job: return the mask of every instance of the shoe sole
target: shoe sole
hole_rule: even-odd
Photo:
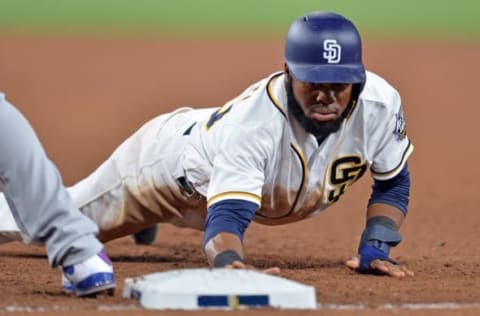
[[[100,293],[105,291],[111,292],[113,296],[113,291],[107,291],[110,290],[114,290],[115,286],[116,287],[114,274],[110,272],[102,272],[91,275],[74,286],[72,283],[72,287],[62,287],[68,292],[73,287],[75,294],[80,297],[87,296],[95,296]]]
[[[84,298],[94,298],[98,296],[99,295],[105,294],[109,296],[114,296],[116,284],[114,283],[112,284],[108,284],[101,286],[95,288],[87,291],[75,291],[76,296]]]

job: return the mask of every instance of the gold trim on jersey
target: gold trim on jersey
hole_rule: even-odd
[[[330,176],[330,165],[332,161],[333,157],[335,157],[337,154],[340,148],[340,146],[345,135],[345,130],[347,122],[347,120],[344,120],[341,129],[340,134],[334,146],[334,148],[332,152],[331,152],[327,161],[329,164],[325,170],[323,176],[322,184],[321,185],[320,192],[322,192],[322,199],[324,198],[323,195],[325,190],[327,178],[328,177]],[[309,211],[307,209],[307,211],[303,211],[299,212],[299,215],[304,218],[308,216],[312,213],[316,211],[317,210],[313,210]]]
[[[377,180],[389,179],[391,178],[399,172],[404,165],[407,159],[413,151],[413,146],[409,139],[409,142],[406,149],[403,154],[401,160],[399,164],[391,170],[386,172],[375,172],[372,167],[370,169],[374,178],[379,179]]]
[[[283,73],[284,72],[280,72],[271,77],[271,78],[267,84],[266,88],[267,92],[267,94],[273,104],[282,114],[287,119],[287,115],[283,105],[281,103],[275,95],[274,96],[273,89],[273,85],[276,81]]]
[[[299,147],[291,143],[290,146],[295,154],[299,159],[301,163],[302,171],[302,177],[300,186],[297,191],[294,201],[289,211],[282,215],[277,217],[267,216],[258,211],[255,214],[255,216],[263,219],[267,218],[270,220],[275,220],[284,218],[291,217],[297,205],[299,199],[303,191],[305,190],[308,177],[308,165],[305,156],[302,152]]]
[[[207,203],[207,207],[209,207],[214,204],[222,200],[235,199],[245,200],[256,204],[260,206],[261,204],[261,198],[258,196],[254,194],[246,192],[232,191],[230,192],[226,192],[215,195],[208,199]]]
[[[355,100],[353,101],[352,102],[352,103],[348,113],[345,117],[345,121],[349,121],[348,120],[352,114],[356,107],[357,103]]]
[[[308,177],[308,166],[307,161],[304,155],[300,149],[296,145],[291,143],[290,145],[299,158],[301,162],[302,170],[302,177],[301,184],[291,208],[291,209],[288,214],[288,215],[292,213],[296,207],[296,205],[302,192],[305,190],[306,184]]]

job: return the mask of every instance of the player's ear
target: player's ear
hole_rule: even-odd
[[[284,67],[285,79],[288,83],[289,82],[291,81],[291,75],[288,67],[286,63],[284,63]]]

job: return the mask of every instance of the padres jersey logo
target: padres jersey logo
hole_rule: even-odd
[[[331,166],[330,175],[330,183],[333,188],[328,193],[328,203],[330,204],[334,203],[338,201],[341,195],[345,193],[346,189],[360,178],[362,177],[365,172],[367,167],[366,165],[359,156],[346,156],[338,159],[333,162]]]

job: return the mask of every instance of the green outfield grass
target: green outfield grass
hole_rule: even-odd
[[[0,0],[0,32],[32,32],[66,34],[97,34],[120,35],[124,34],[149,35],[214,35],[225,36],[229,34],[255,36],[282,36],[293,19],[307,11],[322,9],[336,11],[345,15],[355,22],[365,35],[381,37],[394,37],[480,38],[480,0],[470,0],[340,0],[213,0]]]

